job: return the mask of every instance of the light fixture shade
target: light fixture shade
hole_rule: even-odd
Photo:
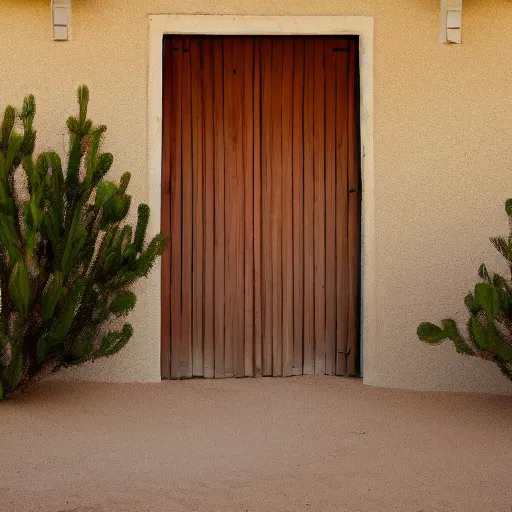
[[[447,19],[446,36],[447,42],[460,44],[462,41],[462,10],[447,10]]]
[[[71,0],[52,0],[51,2],[53,37],[54,41],[65,41],[69,40],[69,33],[71,10]]]

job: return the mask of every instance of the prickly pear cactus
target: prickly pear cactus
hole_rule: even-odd
[[[467,327],[468,339],[462,337],[454,320],[446,319],[442,321],[441,327],[431,323],[421,323],[417,330],[418,337],[423,341],[432,345],[440,343],[447,339],[451,340],[459,353],[478,357],[495,362],[506,376],[512,380],[512,280],[495,273],[491,275],[483,263],[478,272],[482,282],[476,284],[473,293],[469,293],[465,298],[465,304],[468,310],[469,316]],[[506,260],[512,277],[512,199],[508,199],[505,204],[505,208],[511,228],[508,239],[501,237],[494,237],[489,240]]]
[[[0,131],[0,400],[7,398],[37,376],[67,366],[77,365],[89,360],[113,355],[126,345],[133,333],[132,325],[126,324],[119,330],[108,330],[109,319],[126,316],[135,306],[137,297],[129,289],[136,280],[148,274],[158,256],[164,251],[165,239],[158,234],[145,246],[145,240],[149,217],[149,207],[143,204],[138,207],[138,217],[134,234],[132,227],[123,222],[130,208],[131,196],[126,193],[131,174],[125,173],[118,184],[104,180],[113,163],[113,155],[99,151],[106,127],[93,125],[87,117],[89,94],[87,87],[83,86],[78,89],[79,116],[68,118],[67,125],[70,136],[69,154],[66,163],[54,152],[43,153],[34,159],[36,133],[33,127],[35,105],[34,96],[27,96],[20,112],[10,106],[5,109]],[[26,183],[26,190],[20,191],[19,183]]]

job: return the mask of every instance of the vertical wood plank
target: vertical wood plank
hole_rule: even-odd
[[[294,356],[293,375],[301,375],[303,371],[304,285],[303,279],[304,275],[304,134],[303,116],[304,106],[304,40],[295,38],[294,43],[293,109],[293,275],[294,297]]]
[[[261,156],[262,192],[262,279],[263,283],[262,290],[263,340],[263,376],[272,376],[272,357],[273,353],[272,340],[272,306],[273,302],[272,291],[272,261],[271,228],[272,182],[273,175],[272,170],[272,136],[271,132],[272,110],[272,39],[262,39],[261,44],[261,95],[262,99],[261,106],[262,111],[261,122]]]
[[[245,343],[244,372],[245,376],[254,376],[254,205],[253,182],[254,176],[253,172],[254,160],[254,121],[253,117],[254,85],[254,77],[253,73],[254,63],[254,38],[246,38],[244,48],[244,91],[243,148],[245,179],[245,246],[244,250],[245,261],[244,282],[245,294],[245,330],[244,335]]]
[[[193,191],[193,249],[192,270],[193,294],[192,323],[193,377],[204,376],[203,344],[204,292],[203,284],[204,240],[203,224],[204,220],[203,163],[203,119],[202,94],[201,43],[197,37],[190,40],[191,75],[192,137],[192,169]]]
[[[314,94],[315,98],[314,117],[314,243],[315,277],[315,374],[325,374],[325,248],[325,70],[324,66],[325,46],[323,39],[315,39],[315,58]]]
[[[335,114],[336,100],[335,96],[336,82],[335,66],[336,66],[334,50],[338,44],[337,40],[330,39],[326,41],[325,56],[326,95],[325,146],[325,188],[326,194],[325,198],[326,240],[325,244],[326,250],[326,329],[325,337],[326,341],[326,360],[325,373],[329,375],[335,375],[336,352],[336,259],[335,236],[335,196],[336,192],[335,181],[335,159],[336,155],[335,142]]]
[[[271,128],[272,162],[271,170],[273,174],[272,185],[272,203],[271,207],[272,217],[271,223],[272,237],[271,241],[272,247],[272,259],[273,307],[272,311],[273,317],[272,326],[273,364],[273,376],[283,376],[283,330],[282,303],[283,299],[282,260],[282,126],[282,99],[281,95],[283,75],[283,39],[274,39],[272,51],[272,121]]]
[[[213,45],[214,89],[214,109],[215,165],[214,169],[215,209],[215,234],[214,245],[215,259],[214,263],[215,315],[215,378],[221,378],[225,377],[225,345],[224,341],[225,321],[225,282],[224,278],[225,272],[225,218],[224,175],[225,169],[224,146],[224,88],[223,65],[223,49],[222,40],[214,38]]]
[[[346,356],[348,327],[348,257],[347,236],[348,232],[347,225],[347,190],[348,186],[347,153],[348,149],[347,136],[348,96],[347,91],[348,69],[348,52],[340,51],[335,55],[336,65],[336,251],[337,257],[336,266],[337,322],[337,348],[336,375],[347,375],[347,360]]]
[[[244,338],[245,328],[244,312],[245,306],[245,279],[244,275],[245,255],[244,249],[245,235],[245,198],[244,139],[245,71],[245,38],[235,38],[233,42],[233,104],[234,110],[233,141],[235,156],[235,167],[233,175],[232,190],[233,190],[232,215],[234,223],[234,257],[235,296],[233,313],[234,319],[233,343],[234,373],[235,377],[243,377],[245,373],[245,342]]]
[[[182,377],[188,378],[192,377],[192,250],[193,240],[192,226],[193,216],[193,191],[192,168],[192,123],[191,100],[191,70],[190,47],[190,37],[184,37],[183,42],[182,112],[182,167],[183,171],[182,196],[183,205],[182,262],[182,348],[180,365]]]
[[[205,267],[204,280],[204,377],[213,378],[215,373],[214,350],[215,337],[214,332],[214,223],[214,147],[213,100],[213,87],[214,81],[213,69],[212,40],[205,38],[202,42],[203,62],[203,75],[202,85],[204,121],[204,150],[203,155],[205,207],[204,218],[204,236],[205,242],[204,263]]]
[[[225,220],[225,305],[226,309],[225,320],[225,377],[232,377],[234,373],[234,348],[237,317],[235,313],[237,306],[236,245],[236,233],[237,225],[236,212],[232,212],[236,199],[236,162],[235,129],[235,109],[233,103],[234,96],[233,57],[233,38],[223,38],[224,64],[224,125],[225,179],[225,209],[227,214]]]
[[[262,347],[262,280],[261,263],[262,259],[261,242],[261,232],[262,227],[261,208],[261,136],[261,67],[260,54],[261,42],[259,38],[254,40],[254,92],[253,96],[254,114],[254,178],[253,182],[254,186],[254,350],[255,376],[258,377],[262,376],[262,360],[263,356]]]
[[[357,48],[358,40],[354,38],[350,40],[349,47],[350,51],[349,56],[348,109],[348,141],[349,145],[348,156],[348,186],[349,190],[348,209],[348,285],[349,289],[348,334],[347,374],[355,377],[358,373],[359,348],[358,343],[358,306],[359,270],[360,266],[359,257],[359,186],[358,151],[359,147],[357,134],[358,120],[357,121],[359,97],[356,87],[358,82],[357,78],[358,68],[358,52]]]
[[[163,80],[162,103],[162,137],[161,214],[161,233],[170,239],[171,233],[171,217],[170,213],[171,203],[171,139],[173,135],[171,131],[172,119],[172,98],[174,91],[171,87],[172,71],[172,43],[170,39],[165,39],[163,43]],[[169,379],[171,375],[171,260],[171,251],[169,243],[167,244],[161,259],[161,379]]]
[[[172,52],[172,92],[171,153],[171,166],[170,170],[171,178],[171,236],[170,240],[171,260],[171,378],[176,379],[181,377],[181,369],[180,365],[182,340],[181,325],[181,309],[182,305],[181,274],[182,270],[181,259],[182,224],[182,175],[181,148],[182,94],[183,44],[181,38],[173,38],[171,42]]]
[[[314,41],[307,39],[305,43],[305,68],[304,91],[304,154],[303,158],[304,164],[304,353],[303,374],[314,374],[315,366],[315,347],[314,310],[315,304],[314,295],[315,291],[314,252],[314,182],[313,178],[314,170],[314,134],[313,130],[314,106],[314,88],[315,60]]]
[[[283,304],[283,333],[282,337],[283,349],[283,376],[293,376],[293,363],[294,349],[293,326],[294,321],[293,310],[294,306],[293,293],[293,203],[292,190],[293,184],[292,180],[293,164],[293,84],[294,62],[294,48],[292,39],[284,40],[283,59],[282,110],[282,217],[282,252]]]

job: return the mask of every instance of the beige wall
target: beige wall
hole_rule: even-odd
[[[460,390],[512,393],[512,387],[492,365],[459,356],[449,344],[434,349],[417,342],[414,331],[421,320],[438,320],[445,314],[464,319],[462,298],[475,281],[477,266],[484,260],[496,267],[499,263],[487,239],[491,235],[506,232],[507,226],[502,203],[512,192],[512,3],[508,0],[464,0],[464,44],[459,46],[439,44],[439,0],[280,0],[190,0],[185,3],[160,0],[73,0],[72,40],[63,44],[51,42],[49,0],[0,0],[0,45],[3,49],[0,78],[0,108],[9,102],[19,104],[26,93],[35,93],[38,106],[39,149],[64,149],[65,119],[75,107],[74,91],[79,83],[87,83],[91,90],[91,118],[108,126],[105,148],[115,153],[115,176],[129,169],[133,176],[131,190],[137,202],[148,200],[147,139],[148,14],[362,15],[375,17],[374,121],[376,237],[376,308],[365,308],[364,315],[377,319],[378,338],[365,346],[365,380],[367,384],[417,389]],[[140,286],[140,305],[132,317],[137,336],[120,355],[71,372],[74,377],[108,380],[159,380],[159,296],[154,291],[159,278],[156,272]]]

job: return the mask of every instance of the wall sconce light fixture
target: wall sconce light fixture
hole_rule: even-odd
[[[53,29],[53,39],[56,41],[65,41],[69,40],[70,33],[71,4],[71,0],[51,0],[52,21]]]
[[[462,0],[441,0],[441,29],[440,40],[444,43],[453,43],[458,44],[462,43]]]

